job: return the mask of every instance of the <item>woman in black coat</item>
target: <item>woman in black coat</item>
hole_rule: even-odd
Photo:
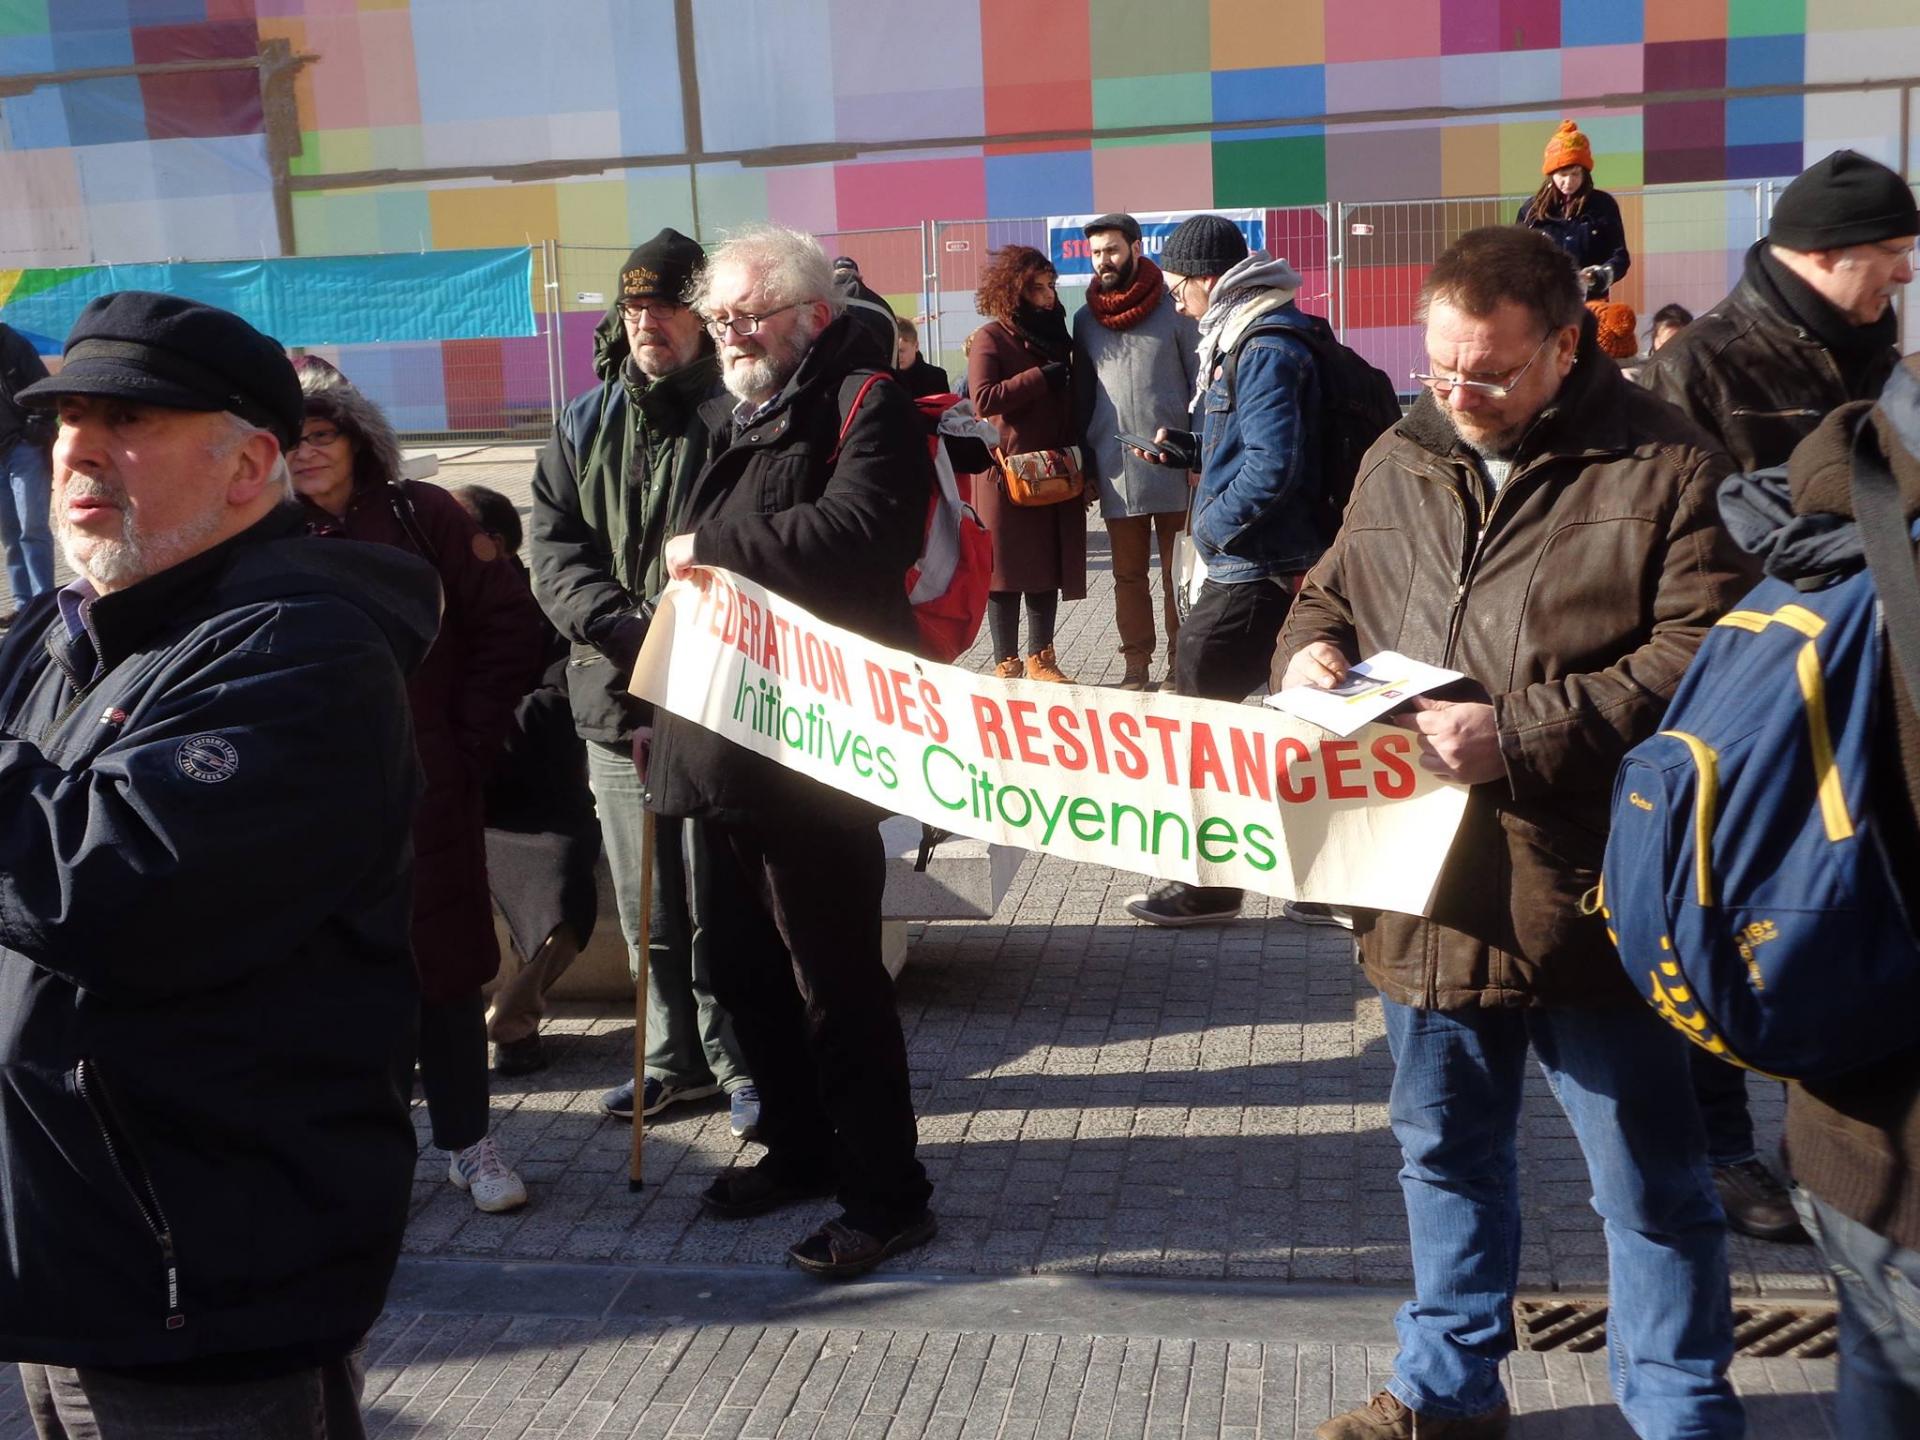
[[[1546,148],[1542,166],[1543,182],[1538,191],[1520,208],[1516,223],[1544,232],[1567,252],[1580,270],[1588,300],[1608,297],[1611,285],[1625,276],[1631,263],[1618,204],[1611,195],[1594,187],[1592,175],[1593,161],[1589,141],[1572,120],[1564,120]]]

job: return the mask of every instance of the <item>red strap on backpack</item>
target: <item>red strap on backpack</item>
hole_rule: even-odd
[[[862,402],[876,383],[891,380],[889,376],[882,372],[875,372],[867,377],[857,393],[845,416],[834,448],[826,463],[831,466],[836,462]]]

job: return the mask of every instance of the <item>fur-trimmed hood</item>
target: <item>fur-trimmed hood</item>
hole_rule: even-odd
[[[302,365],[300,378],[309,416],[333,419],[358,436],[355,470],[355,490],[371,481],[398,482],[401,478],[402,451],[396,431],[382,409],[331,366]]]

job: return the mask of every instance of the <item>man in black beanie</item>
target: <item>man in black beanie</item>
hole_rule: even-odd
[[[1839,150],[1816,163],[1794,180],[1777,201],[1769,233],[1747,252],[1744,275],[1730,294],[1663,348],[1642,372],[1641,382],[1686,411],[1745,472],[1784,464],[1794,445],[1842,402],[1877,397],[1897,358],[1897,321],[1891,299],[1914,278],[1914,246],[1920,223],[1913,192],[1893,170],[1852,150]]]
[[[1877,397],[1897,363],[1897,318],[1890,304],[1898,289],[1914,279],[1914,245],[1920,222],[1912,190],[1893,170],[1852,150],[1839,150],[1805,170],[1778,199],[1768,235],[1747,252],[1744,275],[1731,294],[1660,349],[1641,373],[1641,382],[1685,411],[1745,473],[1785,465],[1795,446],[1840,404]],[[1705,1119],[1715,1179],[1730,1227],[1758,1238],[1787,1242],[1806,1240],[1783,1185],[1758,1157],[1743,1072],[1694,1047],[1690,1052],[1695,1090]]]
[[[695,826],[665,818],[657,820],[653,895],[638,892],[645,789],[639,769],[652,728],[648,706],[627,693],[627,684],[665,575],[661,555],[669,518],[708,454],[710,434],[696,412],[705,401],[723,393],[714,346],[685,298],[706,264],[699,243],[669,227],[634,249],[619,273],[617,302],[596,332],[597,386],[572,400],[541,457],[534,478],[529,550],[536,597],[574,652],[567,673],[575,726],[587,744],[589,776],[636,984],[641,906],[652,905],[644,1093],[627,1081],[604,1094],[601,1108],[617,1118],[637,1119],[678,1103],[728,1093],[733,1134],[747,1137],[757,1125],[759,1102],[724,1010],[714,1001],[691,897],[690,871],[700,866]],[[505,1075],[541,1068],[538,995],[574,958],[571,952],[523,958],[541,974],[537,988],[520,987],[531,1003],[496,1011],[491,1021],[496,1070]]]
[[[1196,381],[1190,404],[1195,431],[1158,430],[1159,453],[1131,452],[1155,463],[1200,473],[1188,520],[1195,548],[1206,567],[1206,578],[1181,630],[1174,671],[1175,688],[1180,695],[1237,702],[1265,684],[1279,631],[1303,576],[1326,548],[1333,534],[1321,506],[1319,413],[1313,342],[1333,340],[1325,320],[1300,311],[1294,302],[1302,278],[1287,262],[1250,248],[1239,227],[1221,215],[1197,214],[1183,221],[1165,241],[1158,262],[1176,309],[1197,321]],[[1129,914],[1147,923],[1177,927],[1226,922],[1238,915],[1244,897],[1239,889],[1168,880],[1124,901]],[[1287,915],[1311,923],[1340,923],[1326,907],[1303,908],[1289,901]]]

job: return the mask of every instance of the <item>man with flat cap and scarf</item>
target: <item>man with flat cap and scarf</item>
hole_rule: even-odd
[[[1775,206],[1768,234],[1748,250],[1743,276],[1730,294],[1658,351],[1639,381],[1686,412],[1746,474],[1785,465],[1797,444],[1841,404],[1876,399],[1896,365],[1898,326],[1891,300],[1915,276],[1914,250],[1920,219],[1913,192],[1897,173],[1867,156],[1843,148],[1813,164],[1786,188]],[[1690,1046],[1693,1086],[1705,1119],[1714,1178],[1730,1227],[1757,1238],[1779,1242],[1806,1241],[1786,1188],[1759,1157],[1745,1071]]]
[[[639,893],[645,786],[639,767],[652,728],[649,707],[626,690],[655,600],[667,581],[661,558],[667,518],[708,455],[708,431],[696,410],[723,391],[713,344],[683,298],[706,261],[699,244],[669,227],[634,249],[619,275],[619,300],[595,335],[598,386],[572,401],[538,462],[533,484],[530,553],[536,595],[553,625],[571,643],[573,660],[567,672],[575,725],[587,746],[588,770],[633,977],[638,980],[641,907],[651,904],[644,1093],[627,1080],[601,1097],[604,1112],[623,1119],[654,1115],[671,1105],[727,1093],[734,1136],[754,1135],[760,1103],[726,1013],[713,998],[704,936],[691,899],[703,868],[697,827],[676,819],[657,821],[652,896]],[[537,1018],[493,1016],[497,1069],[526,1069],[526,1049],[538,1045]]]
[[[417,994],[409,950],[410,824],[419,785],[404,680],[435,637],[440,592],[431,568],[394,547],[312,543],[289,484],[285,455],[301,434],[302,390],[280,346],[232,314],[178,297],[126,291],[91,302],[73,326],[60,374],[22,390],[21,402],[55,411],[52,525],[77,580],[32,601],[0,644],[0,1252],[0,1358],[18,1362],[39,1436],[360,1437],[354,1349],[381,1311],[404,1229],[417,1147],[407,1112]]]

